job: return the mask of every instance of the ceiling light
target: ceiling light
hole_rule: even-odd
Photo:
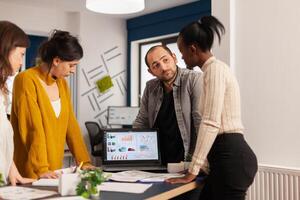
[[[101,13],[110,14],[126,14],[133,13],[141,11],[145,8],[145,4],[144,0],[86,0],[86,8],[92,11]]]

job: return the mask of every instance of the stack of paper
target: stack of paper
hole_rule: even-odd
[[[104,182],[104,183],[97,187],[101,190],[99,191],[109,191],[118,192],[135,193],[143,193],[149,188],[153,185],[151,184],[133,183],[127,183],[109,182]]]
[[[58,186],[59,184],[59,179],[40,179],[32,183],[33,186]]]
[[[45,199],[47,200],[87,200],[87,199],[80,196],[72,196],[68,197],[62,197],[50,198]]]
[[[131,171],[125,171],[116,173],[112,173],[109,179],[112,180],[122,182],[138,182],[136,181],[145,182],[162,182],[167,179],[169,178],[180,177],[184,176],[183,174],[173,173],[153,173],[141,171],[133,170]]]
[[[11,200],[23,200],[32,199],[43,198],[57,194],[57,192],[44,190],[40,190],[31,188],[15,186],[8,186],[6,187],[1,187],[0,190],[0,195],[2,199]]]

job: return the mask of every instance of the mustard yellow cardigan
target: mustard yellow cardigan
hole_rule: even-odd
[[[20,73],[15,79],[14,83],[12,109],[11,116],[11,121],[14,131],[14,161],[21,174],[26,177],[37,178],[42,174],[46,172],[62,168],[63,164],[65,142],[67,142],[69,148],[76,160],[77,164],[81,162],[85,164],[90,164],[90,158],[82,136],[80,128],[73,112],[68,85],[65,79],[59,79],[55,80],[47,73],[43,73],[40,67],[35,67]],[[43,80],[48,85],[52,84],[56,81],[58,86],[61,103],[61,111],[59,117],[57,118],[53,109],[49,98],[39,79]]]

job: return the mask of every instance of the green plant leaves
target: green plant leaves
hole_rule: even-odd
[[[85,198],[89,198],[91,195],[92,194],[97,194],[98,192],[97,186],[99,185],[106,180],[101,169],[95,169],[93,170],[83,170],[81,173],[81,180],[79,184],[77,185],[76,190],[77,195],[80,195]]]

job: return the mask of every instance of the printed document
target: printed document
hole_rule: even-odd
[[[15,186],[9,186],[5,187],[0,187],[0,195],[2,199],[11,200],[23,200],[32,199],[43,198],[57,194],[57,192],[44,190],[40,190],[31,188]]]
[[[126,171],[114,173],[111,173],[111,175],[109,178],[110,180],[122,182],[138,182],[136,181],[145,182],[162,182],[167,179],[169,178],[180,177],[184,176],[184,174],[174,173],[154,173],[141,171],[135,170],[129,170],[131,171]]]
[[[105,182],[100,185],[97,187],[101,190],[99,191],[109,191],[118,192],[135,193],[143,193],[149,188],[153,185],[151,184],[133,183],[127,183],[109,182]]]

